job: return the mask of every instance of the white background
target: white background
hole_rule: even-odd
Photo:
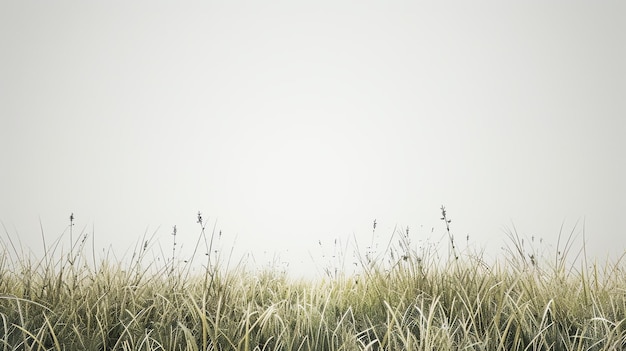
[[[373,219],[377,219],[377,239],[384,245],[395,227],[410,227],[412,241],[446,242],[439,207],[446,205],[457,241],[498,257],[513,224],[524,238],[540,237],[549,256],[554,254],[560,226],[579,235],[578,249],[582,244],[583,220],[588,254],[603,260],[610,254],[622,255],[626,246],[625,199],[626,63],[626,10],[622,2],[466,2],[440,3],[384,1],[248,2],[163,2],[1,1],[0,6],[0,212],[3,242],[16,239],[36,256],[57,238],[67,248],[69,215],[75,214],[74,240],[79,232],[87,233],[97,253],[111,249],[121,258],[147,233],[155,234],[157,256],[170,257],[172,226],[177,225],[180,259],[190,252],[198,236],[197,211],[223,235],[220,249],[252,254],[257,267],[276,260],[296,271],[310,271],[334,250],[335,237],[344,245],[355,238],[361,247],[371,244]]]

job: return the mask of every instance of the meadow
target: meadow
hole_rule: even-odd
[[[484,261],[480,252],[458,251],[443,206],[442,217],[448,235],[447,252],[416,248],[411,242],[408,231],[395,233],[387,248],[376,256],[366,252],[360,257],[358,274],[347,274],[338,267],[328,267],[326,275],[317,279],[297,279],[274,269],[254,269],[211,255],[215,233],[205,231],[206,224],[198,214],[198,222],[201,228],[194,262],[177,260],[175,234],[171,252],[159,262],[147,258],[151,240],[142,238],[129,263],[89,257],[85,237],[73,237],[69,226],[72,248],[63,253],[58,242],[47,249],[43,258],[35,259],[25,256],[5,229],[0,258],[0,350],[346,350],[626,350],[626,267],[623,260],[602,263],[588,262],[583,248],[573,248],[572,234],[559,234],[561,245],[550,258],[528,250],[517,232],[509,232],[510,243],[503,256],[491,263]],[[193,264],[203,269],[191,270]]]

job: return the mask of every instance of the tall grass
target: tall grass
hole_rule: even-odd
[[[460,252],[453,245],[449,219],[444,213],[451,254],[443,261],[433,251],[412,249],[408,230],[396,233],[398,244],[389,246],[385,254],[376,258],[368,253],[361,261],[361,273],[354,276],[334,272],[324,279],[294,279],[283,273],[270,270],[256,271],[243,268],[242,264],[226,267],[224,261],[207,255],[200,274],[191,273],[188,263],[164,259],[160,266],[147,260],[146,252],[150,241],[143,238],[130,264],[86,260],[84,237],[79,238],[68,254],[52,260],[52,249],[47,250],[44,258],[37,260],[24,256],[16,260],[21,253],[10,239],[4,240],[0,260],[0,350],[504,350],[626,350],[626,277],[623,260],[603,265],[577,260],[569,265],[565,253],[571,250],[570,236],[562,252],[555,255],[556,260],[544,259],[526,250],[516,231],[509,232],[511,245],[503,259],[487,265],[478,253]],[[200,213],[198,219],[201,229],[196,252],[211,252],[215,232],[206,234]]]

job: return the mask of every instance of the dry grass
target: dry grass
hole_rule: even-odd
[[[89,262],[84,255],[84,239],[80,238],[69,254],[53,260],[50,249],[42,260],[12,259],[19,252],[10,240],[4,242],[0,265],[0,350],[503,350],[626,350],[626,276],[622,261],[604,265],[582,263],[568,265],[564,253],[549,263],[526,251],[516,233],[511,232],[511,249],[503,260],[488,266],[478,254],[453,252],[450,260],[436,260],[431,253],[413,251],[403,239],[385,255],[385,260],[362,260],[362,274],[351,276],[336,274],[320,280],[296,280],[276,271],[249,272],[240,265],[226,269],[220,260],[207,258],[202,274],[190,274],[189,265],[168,260],[160,267],[144,258],[148,241],[142,240],[130,265],[107,262]],[[201,236],[197,243],[211,246],[213,234],[206,235],[200,215]]]

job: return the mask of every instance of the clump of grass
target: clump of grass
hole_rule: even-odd
[[[194,254],[204,242],[207,259],[200,274],[190,274],[192,259],[175,264],[175,248],[171,260],[163,260],[162,267],[146,259],[151,240],[142,239],[129,266],[104,260],[97,265],[84,259],[84,244],[76,245],[71,253],[56,260],[47,248],[44,259],[37,261],[27,256],[14,260],[19,253],[7,233],[8,243],[3,240],[0,258],[0,350],[472,350],[621,350],[626,348],[626,276],[622,260],[604,265],[585,263],[566,269],[564,255],[557,255],[558,261],[546,260],[526,251],[516,232],[510,232],[512,246],[504,259],[487,265],[478,254],[459,252],[453,245],[447,260],[442,260],[433,252],[412,247],[408,228],[397,232],[398,244],[389,245],[386,256],[366,254],[360,262],[363,273],[358,275],[339,274],[333,269],[324,279],[294,279],[283,273],[269,270],[255,272],[245,269],[243,264],[224,268],[221,259],[211,259],[215,232],[205,233],[206,223],[198,213],[200,233]],[[452,245],[448,216],[442,206],[446,230]],[[571,250],[571,234],[563,253]]]

